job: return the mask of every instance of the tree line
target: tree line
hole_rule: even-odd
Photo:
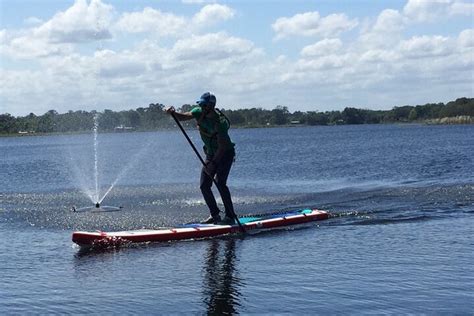
[[[463,97],[447,103],[431,103],[413,106],[409,105],[395,107],[390,110],[372,110],[347,107],[342,111],[310,111],[304,112],[300,111],[290,112],[286,106],[278,106],[271,110],[256,108],[232,110],[221,109],[235,127],[256,127],[298,125],[366,124],[424,122],[431,120],[463,116],[468,118],[470,123],[474,117],[474,98]],[[34,113],[24,116],[15,117],[7,113],[0,115],[0,134],[37,133],[61,133],[90,131],[94,124],[94,117],[98,116],[100,131],[116,131],[131,130],[144,131],[174,127],[174,122],[163,110],[165,105],[158,103],[152,103],[145,107],[140,107],[134,110],[120,111],[104,110],[103,112],[71,111],[61,114],[54,110],[49,111],[42,115],[35,115]],[[177,111],[189,111],[193,105],[185,104]],[[192,124],[185,121],[185,125]]]

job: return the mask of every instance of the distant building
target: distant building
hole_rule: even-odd
[[[19,136],[20,135],[24,135],[35,134],[35,131],[33,130],[29,130],[31,131],[18,131]]]
[[[118,125],[120,126],[116,126],[114,129],[115,132],[128,132],[136,130],[134,128],[134,127],[125,126],[123,125]]]

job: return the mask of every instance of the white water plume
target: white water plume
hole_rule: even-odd
[[[67,148],[68,150],[68,157],[65,158],[69,163],[75,184],[78,185],[81,192],[88,197],[93,204],[97,203],[100,195],[99,174],[99,141],[98,137],[99,121],[99,113],[97,113],[93,116],[92,137],[92,149],[91,151],[89,140],[86,147],[82,147],[82,141],[80,141],[81,136],[74,137],[78,143],[74,145],[70,144]],[[73,149],[71,146],[78,147]]]
[[[92,203],[96,203],[96,201],[94,201],[94,193],[90,186],[87,182],[82,169],[78,166],[79,162],[77,159],[78,155],[77,153],[73,153],[71,149],[69,147],[69,160],[72,171],[75,179],[79,185],[80,190],[90,199]]]
[[[119,172],[116,178],[109,187],[106,191],[102,198],[98,199],[99,204],[103,203],[102,202],[115,186],[130,170],[140,159],[143,154],[151,148],[151,146],[145,146],[141,148],[139,152],[135,153],[124,168]]]
[[[101,113],[95,113],[93,117],[92,136],[92,150],[87,150],[88,147],[73,151],[70,148],[69,155],[69,160],[71,163],[71,169],[77,184],[79,184],[81,192],[87,196],[93,204],[97,203],[101,204],[119,182],[140,160],[146,152],[151,148],[150,142],[132,155],[126,164],[118,165],[118,169],[107,171],[113,180],[109,186],[105,187],[105,183],[110,181],[104,181],[104,171],[101,167],[112,165],[104,161],[108,155],[101,154],[103,149],[99,138],[100,121]],[[115,154],[111,157],[119,157],[120,155]],[[121,163],[127,160],[120,160]],[[104,185],[102,188],[101,181]]]
[[[99,194],[100,196],[99,187],[99,171],[98,160],[99,162],[98,153],[98,147],[99,143],[98,138],[98,130],[99,124],[98,120],[99,116],[99,112],[94,115],[94,124],[93,128],[94,142],[93,141],[94,147],[94,168],[95,190],[95,196],[90,198],[94,204],[95,203],[99,201]]]

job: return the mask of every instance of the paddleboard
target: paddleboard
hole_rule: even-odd
[[[228,225],[200,224],[198,223],[190,223],[171,228],[149,229],[144,229],[127,231],[109,232],[98,231],[94,232],[78,231],[72,233],[72,241],[82,247],[101,246],[117,246],[128,243],[161,242],[190,239],[199,239],[237,233],[241,233],[242,231],[238,224]],[[311,209],[299,210],[273,214],[269,214],[241,217],[239,220],[246,232],[251,233],[302,224],[310,222],[328,219],[329,215],[326,211]]]

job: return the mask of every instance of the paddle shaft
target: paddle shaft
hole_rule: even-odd
[[[182,125],[175,115],[175,113],[171,111],[171,115],[175,121],[177,125],[178,126],[190,145],[198,158],[204,167],[206,167],[206,164],[190,138],[184,129]],[[231,214],[237,222],[242,232],[245,232],[245,230],[234,211],[231,212],[234,214]],[[213,176],[209,175],[212,179],[213,183],[215,184],[217,188],[219,187],[217,182]]]

